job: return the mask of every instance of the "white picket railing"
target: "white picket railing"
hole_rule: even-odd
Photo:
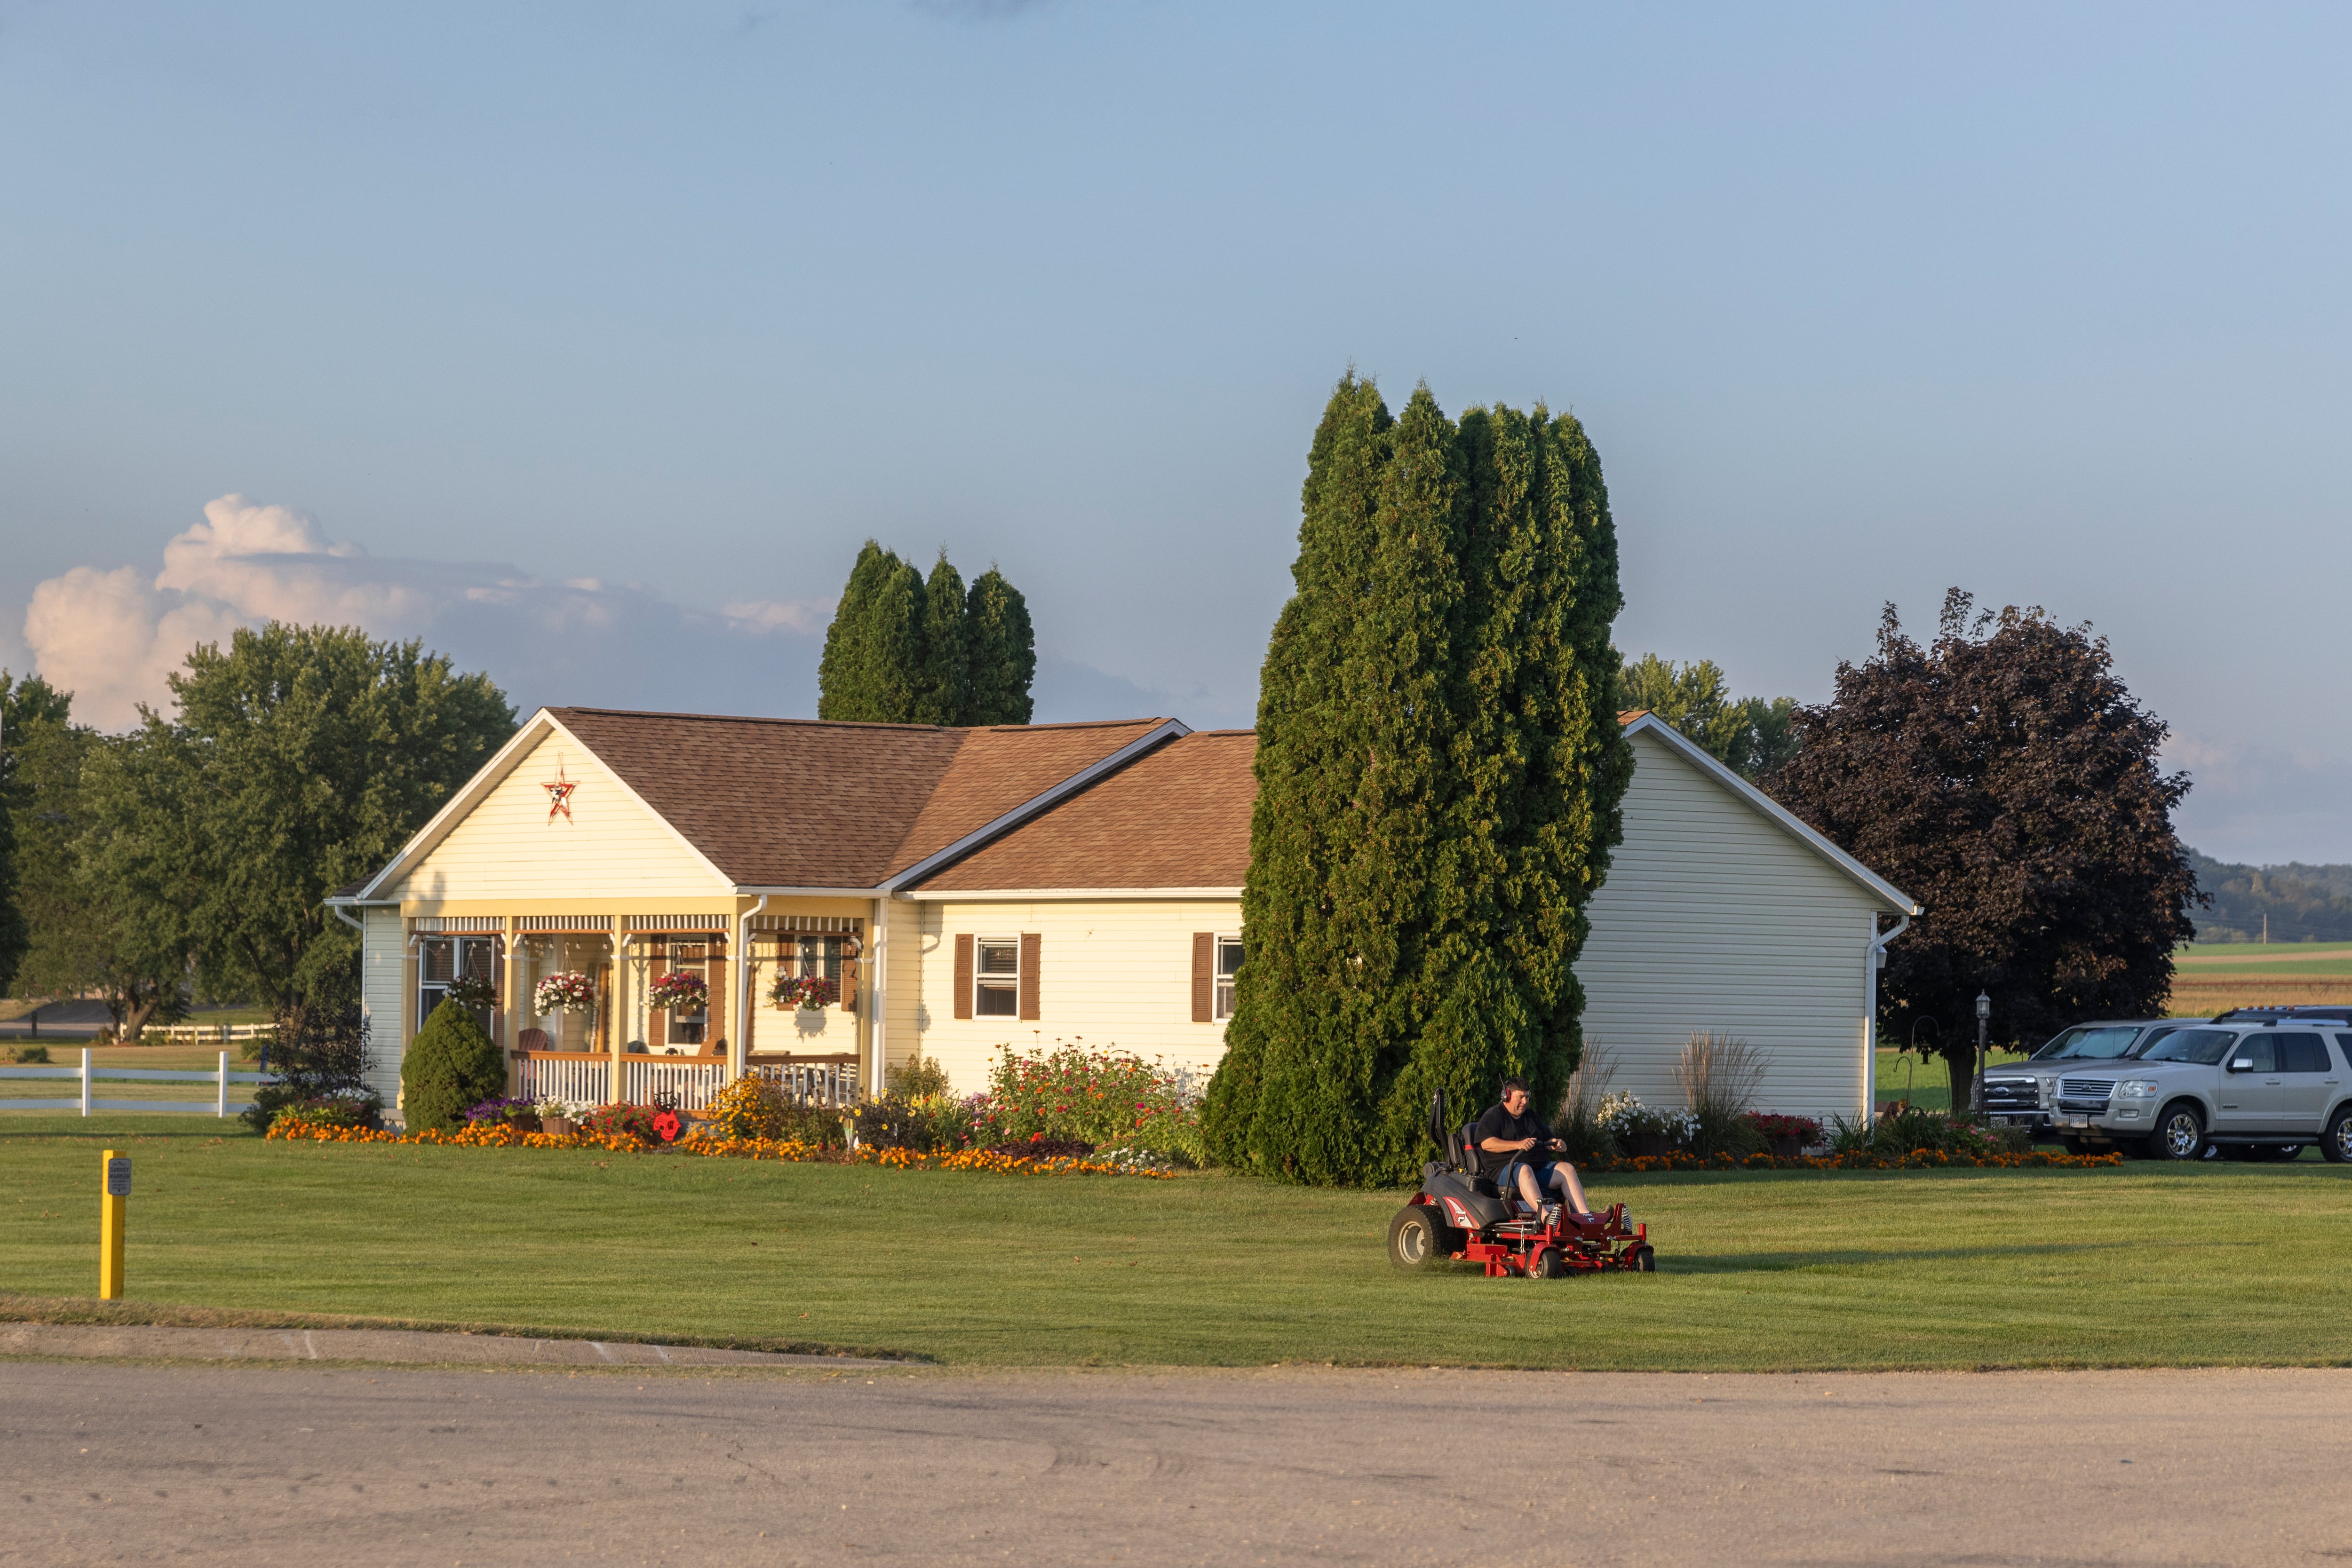
[[[804,1106],[844,1107],[855,1104],[858,1098],[859,1075],[856,1065],[847,1063],[752,1063],[748,1071],[777,1085],[793,1103]]]
[[[610,1099],[610,1057],[601,1054],[573,1053],[551,1054],[536,1053],[516,1058],[518,1097],[536,1101],[554,1098],[573,1104],[601,1105]]]
[[[77,1080],[79,1092],[76,1099],[42,1100],[0,1097],[0,1110],[77,1110],[86,1117],[94,1110],[215,1114],[224,1117],[249,1109],[250,1101],[230,1105],[230,1084],[251,1085],[275,1082],[268,1074],[230,1071],[227,1051],[220,1051],[216,1071],[115,1068],[110,1066],[93,1068],[89,1049],[83,1049],[79,1066],[0,1066],[0,1080]],[[105,1082],[213,1082],[217,1090],[212,1102],[184,1102],[92,1099],[92,1083]]]
[[[670,1059],[634,1056],[624,1056],[623,1096],[630,1104],[647,1105],[661,1096],[683,1110],[695,1111],[705,1108],[728,1082],[730,1066],[723,1060],[699,1059]]]
[[[142,1030],[138,1042],[151,1045],[160,1040],[171,1043],[201,1043],[209,1040],[226,1044],[275,1038],[275,1024],[226,1025],[182,1024],[167,1026],[150,1026]]]

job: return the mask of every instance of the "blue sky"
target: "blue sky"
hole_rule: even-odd
[[[2198,779],[2183,833],[2226,858],[2352,860],[2351,643],[2326,593],[2347,567],[2347,13],[2327,8],[1143,5],[939,4],[445,7],[0,5],[0,662],[69,678],[93,717],[125,714],[196,637],[271,613],[343,619],[426,640],[499,676],[518,700],[812,714],[816,631],[862,539],[1006,571],[1030,596],[1045,653],[1041,717],[1171,711],[1199,725],[1248,723],[1265,634],[1286,592],[1305,446],[1329,384],[1352,361],[1399,402],[1423,378],[1445,406],[1544,399],[1585,419],[1605,462],[1626,570],[1621,648],[1721,662],[1741,691],[1823,698],[1838,659],[1865,656],[1883,601],[1927,631],[1946,585],[2094,622]]]

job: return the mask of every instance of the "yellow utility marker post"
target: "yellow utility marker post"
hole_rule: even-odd
[[[120,1300],[123,1291],[125,1224],[131,1176],[131,1160],[110,1149],[102,1155],[103,1187],[101,1200],[101,1222],[100,1300]]]

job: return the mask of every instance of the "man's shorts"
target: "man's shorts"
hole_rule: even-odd
[[[1522,1168],[1529,1170],[1534,1176],[1537,1191],[1545,1202],[1555,1201],[1550,1197],[1553,1163],[1549,1161],[1514,1158],[1497,1174],[1496,1179],[1497,1189],[1507,1199],[1524,1199],[1517,1180],[1517,1171]]]

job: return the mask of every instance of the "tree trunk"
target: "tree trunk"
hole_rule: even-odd
[[[1975,1053],[1972,1046],[1946,1058],[1951,1082],[1951,1110],[1956,1115],[1973,1109],[1972,1098],[1975,1071]]]

